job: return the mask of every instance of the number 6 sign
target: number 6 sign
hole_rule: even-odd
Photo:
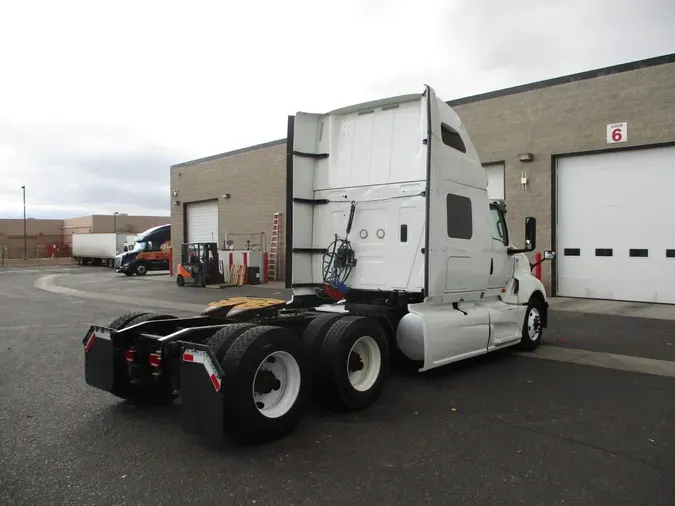
[[[615,143],[626,142],[628,137],[627,128],[628,130],[627,122],[618,123],[612,124],[607,125],[607,144]]]

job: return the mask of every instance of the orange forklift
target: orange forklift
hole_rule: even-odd
[[[178,266],[176,280],[178,286],[182,287],[189,284],[199,287],[206,287],[207,285],[224,283],[224,275],[219,268],[218,246],[216,242],[211,243],[186,243],[181,245],[181,262]]]

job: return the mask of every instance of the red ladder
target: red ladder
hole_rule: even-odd
[[[278,256],[280,243],[281,213],[275,213],[274,215],[269,259],[268,272],[269,280],[274,281],[278,280],[279,273],[278,272],[279,265],[278,264]]]

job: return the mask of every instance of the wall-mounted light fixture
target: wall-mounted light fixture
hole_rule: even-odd
[[[225,199],[229,199],[231,198],[231,194],[230,193],[226,193],[221,196]]]
[[[521,189],[525,190],[527,188],[528,180],[527,173],[524,171],[522,171],[521,174]]]
[[[518,154],[518,157],[521,162],[529,162],[533,161],[534,157],[534,155],[533,154],[528,152],[529,153],[522,153]]]
[[[174,200],[173,203],[175,206],[179,206],[181,204],[180,200]]]
[[[172,194],[174,197],[178,195],[178,191],[179,190],[175,189],[173,191],[172,189]]]

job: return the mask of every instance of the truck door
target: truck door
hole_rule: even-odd
[[[428,173],[429,210],[427,218],[428,231],[427,282],[428,296],[442,297],[442,302],[453,302],[461,300],[481,300],[487,287],[490,270],[489,204],[486,188],[486,176],[468,134],[459,118],[449,106],[436,98],[432,88],[428,88],[429,97],[430,133],[428,140]]]
[[[488,309],[481,303],[487,289],[490,274],[491,240],[489,229],[489,202],[486,189],[487,179],[467,132],[459,118],[449,106],[436,98],[432,88],[428,88],[427,121],[428,129],[427,142],[428,194],[426,270],[427,302],[415,309],[424,318],[425,338],[425,369],[486,352],[490,333],[490,321]]]
[[[514,271],[514,258],[506,253],[509,243],[508,229],[505,214],[495,206],[491,204],[490,209],[490,225],[491,247],[490,272],[488,286],[491,295],[499,295],[502,288],[506,287]]]

